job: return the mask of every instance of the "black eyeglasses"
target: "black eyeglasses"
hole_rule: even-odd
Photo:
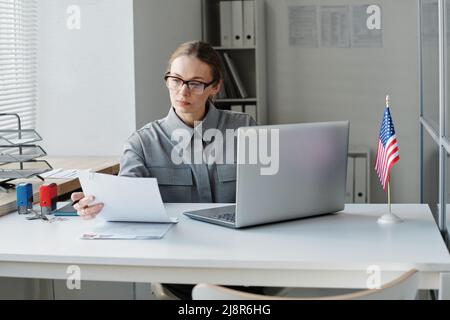
[[[192,94],[198,95],[202,95],[204,92],[206,88],[210,86],[216,82],[216,80],[214,80],[208,83],[203,82],[194,80],[190,81],[186,81],[178,77],[169,75],[166,75],[164,78],[166,85],[170,91],[171,90],[178,91],[182,89],[183,85],[185,85],[186,84],[189,90]]]

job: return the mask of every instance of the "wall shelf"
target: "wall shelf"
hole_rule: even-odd
[[[266,86],[266,67],[265,0],[249,0],[241,1],[237,0],[225,1],[233,5],[242,6],[242,24],[244,29],[246,21],[253,21],[254,25],[254,45],[249,45],[248,42],[238,46],[235,43],[231,45],[224,45],[222,40],[221,19],[221,3],[224,0],[202,0],[202,19],[203,41],[207,42],[213,46],[219,53],[222,57],[225,74],[224,88],[215,101],[216,105],[219,109],[231,110],[235,111],[239,109],[239,105],[242,106],[242,112],[246,112],[253,116],[258,123],[262,125],[267,124],[268,120]],[[242,95],[243,90],[239,90],[238,82],[231,71],[230,64],[225,58],[225,54],[231,60],[240,81],[248,96]],[[244,6],[254,4],[249,8],[253,8],[253,18],[245,19],[252,10]],[[242,30],[242,38],[245,39],[245,30]],[[247,29],[252,25],[251,23],[247,23]],[[231,20],[237,15],[231,14]],[[229,22],[233,28],[233,21],[229,21]]]

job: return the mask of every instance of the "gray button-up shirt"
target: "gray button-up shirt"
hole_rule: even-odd
[[[218,110],[213,104],[209,104],[206,116],[199,126],[192,128],[188,126],[180,119],[172,107],[166,118],[152,122],[135,132],[126,142],[123,155],[120,162],[120,175],[134,177],[153,177],[157,178],[160,191],[164,202],[183,203],[194,203],[198,202],[207,203],[234,203],[236,191],[236,135],[231,138],[228,134],[228,139],[234,139],[234,147],[231,164],[227,159],[227,148],[223,148],[223,164],[204,161],[196,164],[191,161],[185,161],[180,164],[175,164],[171,158],[174,147],[178,145],[178,141],[172,141],[172,135],[175,130],[183,129],[190,133],[192,139],[189,143],[188,148],[193,148],[193,137],[200,137],[202,142],[200,146],[201,152],[205,151],[210,143],[214,142],[214,138],[207,142],[203,138],[205,132],[210,129],[217,129],[222,133],[225,145],[227,142],[227,129],[237,130],[239,127],[252,126],[256,125],[255,120],[247,114]],[[204,159],[208,159],[207,155],[203,154]]]

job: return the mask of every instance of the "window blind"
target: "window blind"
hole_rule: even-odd
[[[36,0],[0,0],[0,113],[16,113],[20,115],[23,129],[35,129],[36,119],[37,87],[37,5]],[[17,129],[17,119],[14,117],[0,117],[0,129]]]

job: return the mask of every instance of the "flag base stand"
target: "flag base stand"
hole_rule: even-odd
[[[377,222],[380,224],[384,225],[400,223],[404,221],[396,215],[391,213],[387,213],[389,214],[384,214],[383,216],[379,218]]]
[[[388,192],[388,213],[385,214],[378,219],[378,224],[385,225],[390,225],[400,223],[403,221],[401,218],[396,215],[392,213],[391,203],[390,188],[390,182],[388,178],[387,190]]]

